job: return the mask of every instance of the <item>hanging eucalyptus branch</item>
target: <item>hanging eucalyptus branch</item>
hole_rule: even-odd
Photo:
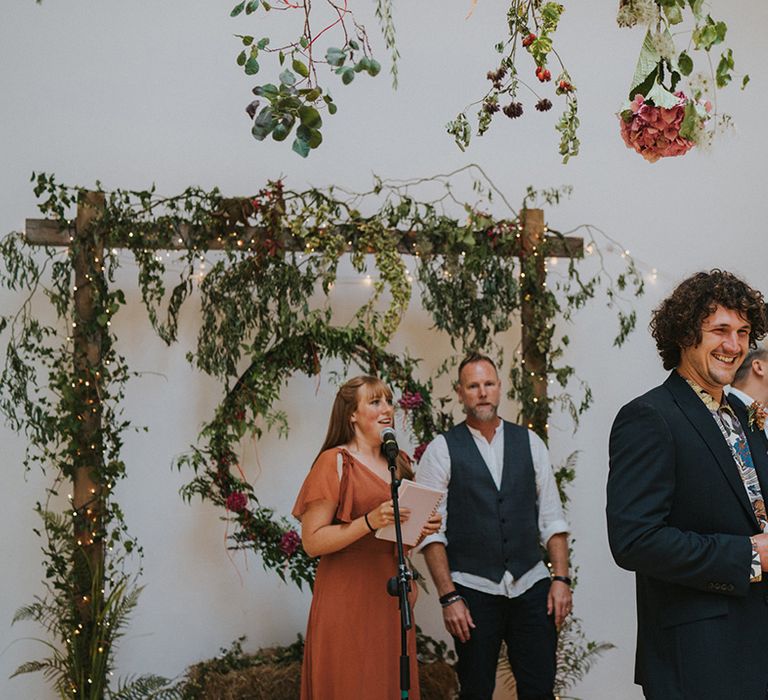
[[[236,35],[243,47],[236,60],[247,75],[255,75],[261,71],[260,56],[276,54],[279,74],[277,81],[257,85],[252,91],[257,97],[245,110],[253,120],[252,135],[260,142],[270,135],[276,141],[283,141],[295,132],[291,150],[303,157],[322,144],[322,110],[333,116],[338,109],[329,91],[321,86],[318,77],[318,64],[325,64],[337,75],[343,85],[349,85],[361,72],[375,78],[382,68],[373,56],[365,28],[355,20],[346,0],[341,3],[331,0],[325,0],[332,22],[315,34],[312,25],[312,3],[307,0],[295,3],[290,0],[279,0],[275,6],[265,0],[246,0],[235,5],[230,14],[234,17],[244,14],[299,10],[303,16],[303,28],[297,40],[274,47],[269,36],[257,40],[253,35]],[[392,0],[378,0],[376,10],[386,45],[391,52],[393,84],[397,84],[397,53],[392,15]],[[317,39],[332,28],[340,32],[343,39],[340,47],[330,45],[322,58],[318,56]]]

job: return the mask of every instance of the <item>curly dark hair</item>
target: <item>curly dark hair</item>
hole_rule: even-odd
[[[750,324],[749,346],[754,348],[768,330],[765,301],[763,295],[729,272],[713,268],[710,272],[699,272],[680,283],[670,296],[663,301],[653,312],[650,327],[665,369],[670,370],[678,366],[681,361],[681,349],[698,345],[702,340],[701,326],[705,318],[714,312],[717,305],[739,312]]]

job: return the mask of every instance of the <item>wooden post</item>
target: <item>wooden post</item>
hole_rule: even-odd
[[[104,193],[86,192],[78,202],[73,255],[73,265],[75,278],[73,336],[74,345],[73,364],[73,417],[79,429],[75,432],[71,446],[72,462],[75,552],[73,564],[73,587],[75,619],[80,620],[73,640],[80,648],[80,656],[94,666],[101,666],[92,653],[100,646],[98,637],[100,630],[99,618],[103,605],[105,543],[102,538],[103,484],[96,480],[103,464],[101,385],[103,381],[102,355],[105,331],[97,319],[97,295],[106,291],[100,289],[103,265],[103,244],[93,225],[101,214],[104,206]],[[73,680],[77,686],[76,697],[95,697],[93,683],[103,684],[102,674],[89,667],[82,669],[79,678]]]
[[[524,209],[522,221],[523,225],[520,257],[522,270],[520,281],[522,299],[521,304],[523,372],[532,386],[534,402],[546,406],[547,390],[547,355],[537,346],[535,308],[532,300],[539,297],[544,290],[543,285],[546,281],[545,262],[541,247],[545,237],[544,211],[540,209]],[[547,428],[547,418],[546,411],[535,411],[522,417],[525,424],[546,440]],[[530,268],[533,273],[525,274],[525,268]]]

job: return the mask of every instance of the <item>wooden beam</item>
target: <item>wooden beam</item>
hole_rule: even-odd
[[[27,219],[25,233],[27,242],[34,245],[57,246],[69,246],[76,233],[76,225],[62,229],[58,221],[45,219]],[[236,225],[231,227],[228,237],[212,236],[206,243],[205,250],[216,250],[237,247],[237,241],[243,241],[243,248],[254,241],[263,242],[271,237],[271,232],[263,227]],[[548,257],[571,258],[582,257],[584,248],[583,239],[575,237],[562,237],[551,234],[545,236],[549,246]],[[175,240],[168,245],[149,240],[144,243],[143,248],[159,250],[183,250],[187,248],[186,242],[189,238],[189,226],[180,226],[178,235],[182,243]],[[413,246],[417,233],[408,231],[404,232],[392,231],[401,237],[397,248],[402,255],[413,255]],[[305,246],[301,241],[287,234],[281,242],[285,250],[296,252],[305,251]],[[103,245],[108,248],[126,248],[123,241],[111,241],[107,235]],[[532,209],[527,212],[542,211]],[[543,222],[543,211],[541,215]]]

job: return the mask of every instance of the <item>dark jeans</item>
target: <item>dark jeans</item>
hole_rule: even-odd
[[[458,658],[457,669],[461,688],[460,700],[491,700],[495,686],[497,663],[502,639],[506,642],[509,662],[517,682],[518,700],[552,700],[555,675],[557,634],[553,616],[547,615],[547,598],[550,586],[550,579],[544,579],[520,596],[513,598],[483,593],[457,584],[456,588],[466,600],[475,626],[466,644],[454,639]]]

